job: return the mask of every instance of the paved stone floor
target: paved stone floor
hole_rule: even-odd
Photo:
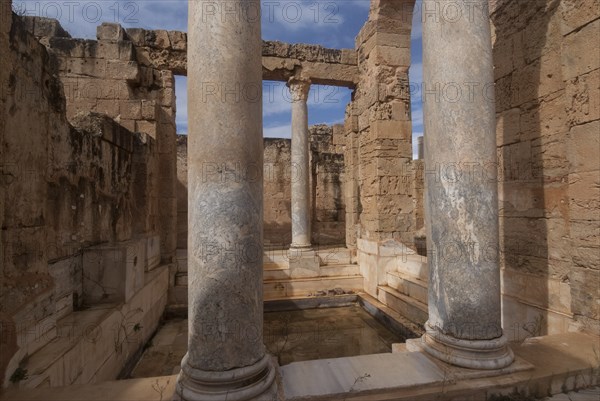
[[[391,352],[391,344],[406,341],[391,332],[360,307],[356,305],[350,307],[302,310],[287,312],[265,312],[264,329],[264,341],[270,353],[278,357],[281,366],[297,361],[364,355]],[[187,349],[187,319],[171,319],[164,324],[153,338],[132,373],[130,378],[140,378],[171,375],[179,372],[179,364]]]

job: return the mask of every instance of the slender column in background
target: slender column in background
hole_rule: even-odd
[[[310,175],[308,114],[307,101],[311,83],[307,80],[292,78],[288,83],[292,98],[292,141],[291,151],[292,173],[291,205],[292,219],[292,249],[311,249],[311,238],[310,209]]]

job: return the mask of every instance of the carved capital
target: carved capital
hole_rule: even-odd
[[[307,100],[311,85],[311,81],[307,79],[302,79],[293,77],[288,81],[287,86],[289,87],[292,98],[292,101],[296,102],[303,101],[307,101]]]

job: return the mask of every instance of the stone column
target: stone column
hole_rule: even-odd
[[[291,206],[292,228],[292,242],[290,250],[290,265],[292,277],[318,275],[319,262],[311,243],[310,178],[308,114],[307,102],[311,81],[294,77],[288,81],[292,99],[292,139],[291,160],[292,164],[291,175]]]
[[[424,160],[424,138],[423,136],[419,136],[417,139],[418,151],[418,160]]]
[[[291,150],[292,172],[291,208],[292,216],[292,248],[301,249],[311,248],[310,201],[310,178],[309,145],[308,117],[307,100],[310,89],[310,81],[293,78],[288,83],[292,98],[292,145]]]
[[[425,0],[423,6],[424,112],[425,124],[426,206],[426,221],[430,276],[429,287],[429,318],[422,344],[427,352],[444,361],[458,366],[476,369],[499,369],[510,365],[514,358],[501,327],[500,274],[498,256],[499,237],[496,162],[495,107],[491,36],[487,0],[453,2],[455,6],[463,8],[452,15],[447,14],[446,0]]]
[[[238,4],[237,15],[221,16],[213,2],[189,1],[188,83],[189,127],[188,177],[189,181],[188,251],[189,269],[189,329],[188,351],[181,363],[182,369],[178,378],[177,393],[183,400],[241,400],[272,399],[275,371],[263,344],[262,243],[263,219],[262,59],[260,0],[247,0]]]

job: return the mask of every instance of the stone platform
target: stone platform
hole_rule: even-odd
[[[564,334],[530,339],[521,344],[513,344],[513,349],[519,361],[533,365],[531,369],[505,375],[472,379],[461,379],[456,373],[456,369],[435,362],[421,352],[371,355],[356,357],[294,363],[278,369],[286,400],[358,400],[365,401],[402,400],[421,401],[437,399],[451,401],[484,401],[494,394],[525,394],[543,399],[549,395],[597,386],[600,361],[598,354],[598,337],[581,333]],[[10,389],[0,396],[1,401],[42,401],[111,400],[132,401],[136,400],[155,401],[169,400],[174,392],[176,376],[160,377],[109,382],[93,385],[77,385],[63,388],[18,390]]]

